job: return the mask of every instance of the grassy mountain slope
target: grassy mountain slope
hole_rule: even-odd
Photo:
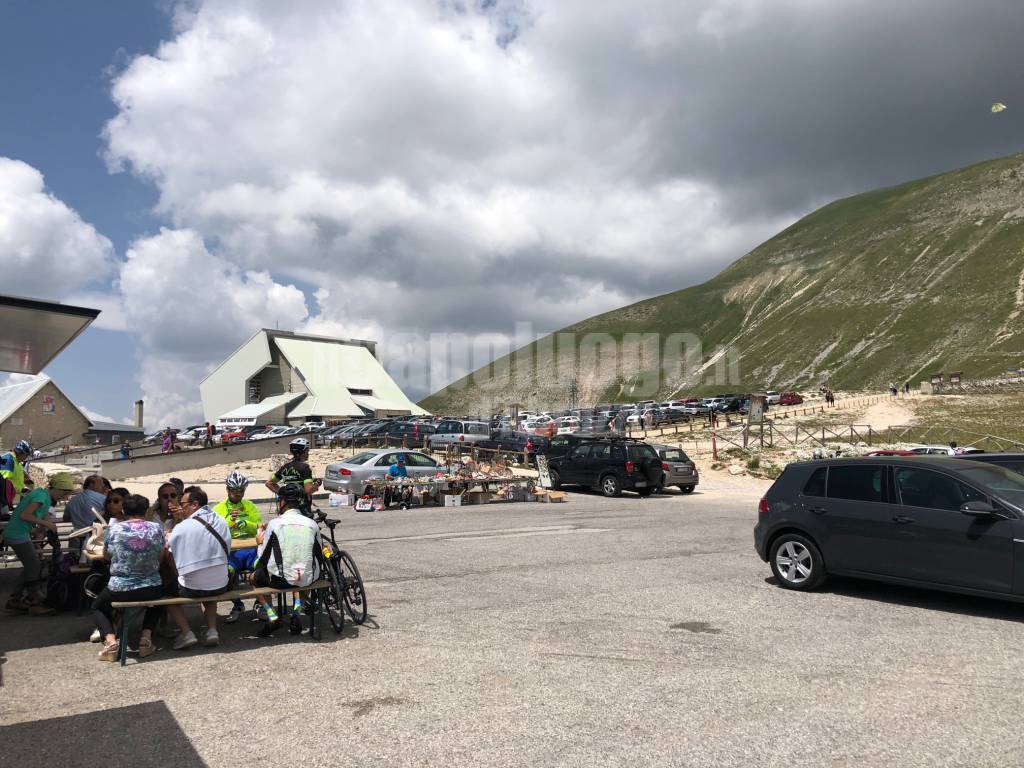
[[[513,401],[535,406],[564,407],[574,377],[581,402],[668,396],[681,391],[739,390],[762,386],[780,389],[810,385],[826,380],[841,388],[879,387],[891,380],[917,382],[932,371],[964,370],[968,376],[994,374],[1024,360],[1024,155],[1014,155],[945,174],[836,201],[811,214],[747,254],[707,282],[587,319],[563,331],[576,334],[607,333],[622,344],[624,362],[617,367],[584,350],[574,361],[555,366],[550,336],[510,356],[533,364],[538,376],[510,380],[492,373],[517,366],[506,357],[426,398],[421,405],[435,412],[475,412],[499,408]],[[702,342],[701,360],[706,364],[721,344],[730,348],[719,364],[702,367],[699,360],[655,378],[652,351],[641,357],[629,333],[679,334],[694,333]],[[731,378],[723,365],[732,362]]]

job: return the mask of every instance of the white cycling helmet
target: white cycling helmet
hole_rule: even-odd
[[[237,489],[244,490],[248,484],[248,478],[236,469],[231,472],[226,479],[225,484],[228,489]]]
[[[309,442],[304,438],[298,438],[290,442],[289,447],[290,451],[293,455],[301,453],[309,449]]]

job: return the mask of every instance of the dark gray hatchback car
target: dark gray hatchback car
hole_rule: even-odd
[[[1024,602],[1024,476],[1000,467],[962,459],[924,456],[840,459],[789,464],[760,502],[754,536],[756,553],[769,564],[781,587],[807,591],[820,585],[829,574],[851,576]]]

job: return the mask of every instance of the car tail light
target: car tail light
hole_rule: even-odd
[[[664,471],[670,471],[670,465],[666,462],[662,462],[662,467]]]
[[[459,441],[463,441],[465,440],[465,436],[464,435],[460,435],[459,437]]]
[[[632,461],[626,461],[625,466],[626,472],[631,474],[634,470],[634,462]]]
[[[339,474],[343,476],[350,476],[352,475],[352,471],[346,468],[342,468],[339,470]]]
[[[766,498],[761,498],[758,505],[758,510],[759,516],[767,516],[770,512],[770,508]]]

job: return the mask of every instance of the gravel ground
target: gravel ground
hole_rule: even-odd
[[[676,765],[699,766],[1009,766],[1023,763],[1020,606],[860,582],[834,581],[813,595],[784,591],[770,582],[770,569],[753,553],[752,528],[760,488],[749,481],[693,494],[611,500],[576,493],[563,505],[517,504],[365,514],[342,512],[344,539],[367,579],[372,621],[337,637],[328,629],[322,642],[285,635],[258,641],[251,621],[222,627],[223,647],[182,653],[166,650],[124,669],[95,661],[88,618],[0,617],[0,640],[7,657],[0,699],[0,745],[13,766],[98,763],[110,766],[233,766],[258,760],[273,750],[295,765],[476,766]]]

